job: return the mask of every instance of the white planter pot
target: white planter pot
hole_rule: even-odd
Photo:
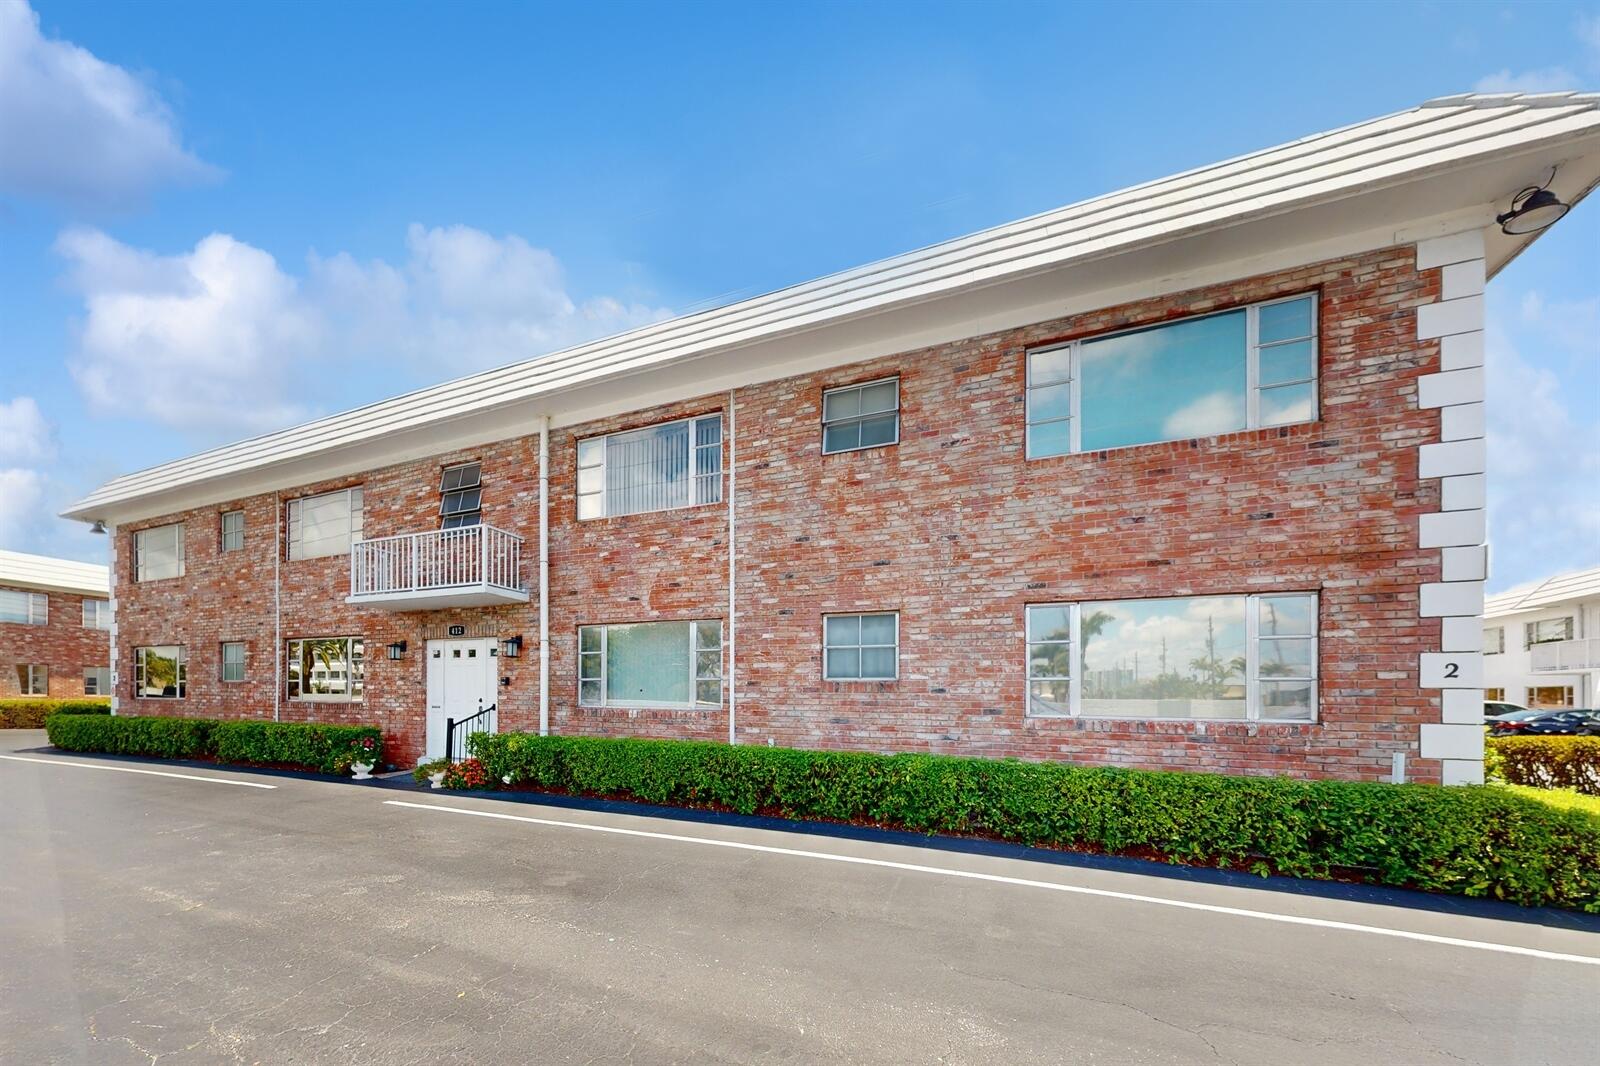
[[[367,780],[371,779],[371,771],[374,764],[358,762],[354,762],[351,766],[355,780]]]
[[[445,771],[440,771],[429,776],[432,789],[440,789],[442,788]]]

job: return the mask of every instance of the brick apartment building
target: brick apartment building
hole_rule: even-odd
[[[111,690],[109,573],[103,566],[0,550],[0,698],[110,696]]]
[[[447,722],[494,707],[470,727],[1066,760],[1131,766],[1379,779],[1403,756],[1411,779],[1465,783],[1481,776],[1481,621],[1484,570],[1483,295],[1485,282],[1534,238],[1495,225],[1519,189],[1543,182],[1570,204],[1600,179],[1600,97],[1460,96],[1144,185],[815,281],[435,387],[112,480],[67,512],[111,527],[117,711],[379,723],[395,764],[442,751]]]

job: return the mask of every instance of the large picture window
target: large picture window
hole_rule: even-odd
[[[581,626],[579,630],[579,702],[586,706],[654,707],[683,708],[699,705],[720,705],[722,698],[722,626],[719,620],[684,621]]]
[[[722,432],[721,415],[713,415],[582,440],[577,446],[577,502],[579,519],[610,517],[716,503],[721,500]]]
[[[184,572],[184,543],[183,528],[180,523],[137,531],[134,535],[135,580],[139,582],[180,577]]]
[[[0,623],[8,623],[38,626],[46,625],[48,621],[48,594],[6,589],[0,589]]]
[[[1310,593],[1226,596],[1031,605],[1026,609],[1028,712],[1032,716],[1156,719],[1309,721],[1315,718],[1317,703],[1317,595]]]
[[[1310,421],[1316,417],[1316,297],[1307,295],[1031,351],[1027,357],[1027,456],[1034,458],[1217,435],[1247,429]]]
[[[320,702],[348,702],[362,699],[364,684],[364,640],[359,637],[322,637],[290,640],[287,649],[287,697],[292,700]]]
[[[315,496],[292,500],[288,504],[288,521],[289,559],[296,560],[348,554],[353,543],[361,538],[363,527],[364,495],[361,486]]]
[[[134,648],[135,674],[134,697],[139,698],[185,698],[187,694],[186,661],[186,650],[184,646],[150,646]]]

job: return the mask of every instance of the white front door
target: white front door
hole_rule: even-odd
[[[429,640],[427,647],[427,716],[426,757],[431,760],[445,756],[447,719],[461,721],[496,702],[497,642],[492,638]],[[475,732],[493,728],[477,721],[469,730]]]

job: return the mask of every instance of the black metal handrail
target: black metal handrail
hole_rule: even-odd
[[[493,732],[496,704],[490,704],[469,717],[458,720],[447,717],[446,742],[446,758],[453,763],[466,758],[466,741],[472,731],[466,727],[487,717],[483,725],[487,731]],[[486,731],[483,727],[477,731]]]

